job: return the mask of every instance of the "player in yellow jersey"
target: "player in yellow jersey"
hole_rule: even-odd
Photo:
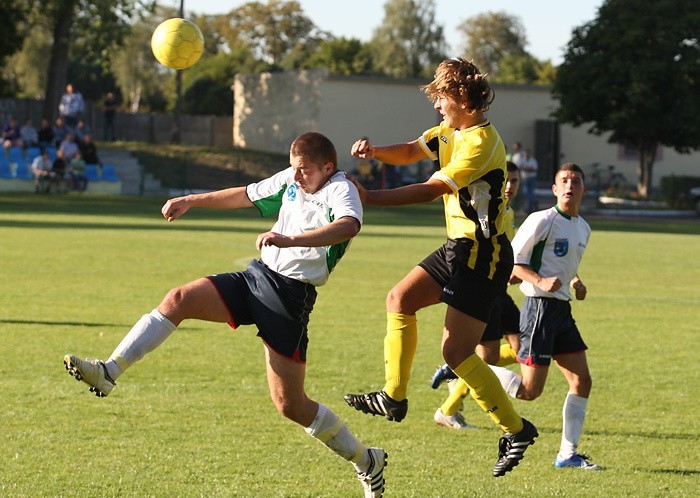
[[[447,304],[442,343],[443,357],[452,370],[468,384],[473,398],[505,432],[499,444],[499,458],[493,469],[493,476],[501,476],[517,465],[538,434],[535,426],[518,415],[496,376],[475,352],[497,298],[505,289],[513,267],[513,254],[506,232],[505,203],[506,164],[505,147],[497,131],[484,115],[495,96],[486,78],[473,63],[461,58],[452,58],[439,63],[432,82],[422,88],[443,117],[441,124],[427,130],[417,140],[380,147],[375,146],[366,138],[358,139],[351,148],[351,155],[362,158],[372,158],[395,165],[406,165],[428,157],[441,167],[425,182],[392,189],[366,190],[358,186],[363,204],[379,206],[394,206],[428,202],[443,197],[448,241],[414,267],[387,295],[387,331],[384,344],[386,382],[382,391],[363,394],[346,394],[346,402],[358,410],[399,422],[405,417],[408,409],[407,389],[417,342],[417,310],[442,302]]]
[[[476,353],[487,363],[492,365],[505,366],[517,362],[517,352],[519,348],[519,309],[506,289],[498,299],[488,323],[480,341],[476,348]],[[469,393],[469,389],[465,382],[457,377],[446,362],[437,369],[431,380],[431,387],[436,390],[442,382],[449,380],[448,385],[450,394],[434,415],[434,421],[439,425],[459,430],[477,428],[467,423],[460,411],[463,405],[462,401]],[[506,218],[506,234],[511,241],[515,234],[515,213],[511,205],[518,191],[520,178],[517,164],[507,160],[507,178],[505,190],[506,204],[505,214]],[[501,339],[505,337],[507,342],[501,345]],[[513,282],[513,275],[510,283],[520,283],[519,279]]]

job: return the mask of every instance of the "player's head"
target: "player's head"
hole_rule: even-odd
[[[306,193],[313,193],[320,189],[335,172],[337,168],[337,152],[332,142],[325,136],[317,132],[307,132],[297,137],[290,146],[290,164],[295,172],[295,181]]]
[[[587,190],[585,186],[585,176],[582,170],[577,164],[571,163],[565,163],[560,166],[555,175],[554,183],[552,190],[557,199],[557,206],[565,213],[572,216],[577,216],[583,196]]]
[[[505,190],[505,196],[507,200],[507,204],[510,204],[515,196],[516,196],[519,188],[520,180],[519,173],[519,169],[517,165],[511,161],[506,161],[507,176]]]
[[[459,104],[464,105],[467,110],[472,113],[485,113],[494,99],[494,93],[485,76],[473,63],[462,58],[453,58],[442,61],[437,67],[433,81],[421,88],[433,102],[442,95],[452,98]]]

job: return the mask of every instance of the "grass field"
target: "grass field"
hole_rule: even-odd
[[[271,225],[253,210],[234,212],[194,211],[170,225],[159,214],[162,199],[15,195],[0,195],[0,339],[3,353],[0,368],[0,496],[142,496],[339,497],[362,496],[350,466],[274,411],[265,386],[262,345],[251,326],[233,332],[225,325],[188,321],[161,347],[127,372],[109,398],[97,399],[63,370],[63,354],[107,357],[135,321],[156,306],[170,288],[207,274],[239,269],[255,256],[254,239]],[[431,417],[447,393],[430,389],[429,378],[441,362],[439,344],[444,309],[441,305],[419,312],[420,337],[409,397],[412,407],[406,420],[399,424],[361,414],[344,405],[342,394],[380,388],[383,382],[384,295],[392,285],[445,238],[441,208],[437,205],[367,210],[364,228],[320,295],[311,320],[307,383],[309,396],[330,406],[366,444],[382,446],[389,452],[386,497],[559,496],[697,496],[700,483],[698,408],[700,404],[698,353],[700,326],[700,222],[643,222],[590,220],[594,231],[580,274],[590,290],[586,301],[573,303],[575,317],[587,343],[594,384],[581,449],[608,470],[592,473],[551,468],[560,442],[561,408],[566,389],[562,376],[553,368],[545,393],[535,402],[514,401],[518,411],[537,424],[541,436],[518,468],[503,478],[490,477],[500,433],[470,400],[464,415],[479,431],[454,431],[435,426]],[[511,289],[518,304],[522,299],[517,289]]]

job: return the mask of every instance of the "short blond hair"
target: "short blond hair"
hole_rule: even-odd
[[[487,81],[486,74],[480,72],[473,62],[460,58],[452,58],[443,61],[438,65],[432,82],[420,87],[427,95],[430,100],[434,101],[440,95],[447,95],[462,103],[466,104],[468,108],[478,112],[487,112],[495,97],[495,93]]]

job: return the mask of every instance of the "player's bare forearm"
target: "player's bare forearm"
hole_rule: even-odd
[[[571,282],[571,287],[574,289],[576,298],[578,300],[584,300],[587,294],[587,287],[583,283],[577,274]]]
[[[424,203],[433,201],[442,195],[451,192],[450,187],[445,183],[441,181],[432,179],[422,183],[408,185],[392,189],[374,190],[367,190],[364,197],[363,202],[368,205],[379,206],[397,206]]]
[[[411,142],[382,146],[374,146],[365,136],[355,142],[351,149],[351,154],[356,157],[371,159],[376,159],[385,163],[396,165],[404,165],[413,163],[427,157],[425,153],[416,140]]]
[[[253,205],[246,193],[246,187],[233,187],[231,188],[207,193],[195,194],[169,199],[164,205],[161,210],[162,214],[168,221],[172,221],[180,217],[193,207],[217,209],[235,209],[249,207]]]
[[[523,281],[531,283],[540,289],[545,292],[556,292],[561,286],[561,280],[557,277],[544,277],[533,270],[530,266],[522,264],[515,264],[511,274]]]
[[[273,245],[279,247],[319,247],[328,246],[344,242],[354,237],[360,231],[360,224],[358,220],[349,216],[345,216],[325,226],[300,234],[292,236],[288,236],[273,232],[266,232],[258,236],[256,242],[256,246],[259,250],[264,246]]]

